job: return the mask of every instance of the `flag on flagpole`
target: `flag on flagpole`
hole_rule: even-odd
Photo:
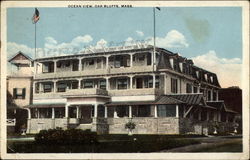
[[[156,7],[156,9],[161,10],[160,7]]]
[[[33,24],[37,23],[39,19],[40,18],[38,9],[36,8],[35,7],[35,12],[32,19]]]

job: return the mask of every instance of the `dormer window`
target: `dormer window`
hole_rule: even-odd
[[[206,74],[204,74],[205,79],[207,82],[208,78],[208,75]]]
[[[211,83],[213,83],[213,76],[211,76],[210,79]]]
[[[199,71],[196,71],[196,77],[199,78]]]
[[[183,63],[181,61],[179,64],[180,71],[183,72]]]
[[[173,70],[174,68],[174,59],[172,58],[169,59],[171,67]]]

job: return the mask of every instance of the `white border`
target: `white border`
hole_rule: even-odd
[[[249,3],[246,1],[218,1],[220,2],[204,1],[200,2],[196,1],[172,1],[168,2],[158,1],[138,1],[134,2],[130,1],[97,1],[93,2],[89,1],[69,1],[71,2],[63,1],[65,2],[59,1],[55,2],[51,1],[40,1],[36,2],[26,1],[9,1],[5,2],[1,2],[1,40],[2,38],[1,56],[1,125],[5,127],[6,120],[6,115],[2,113],[6,113],[6,50],[7,52],[6,45],[7,40],[6,35],[7,31],[6,24],[6,7],[67,7],[68,4],[79,4],[83,5],[89,4],[93,5],[98,4],[114,5],[119,4],[131,4],[135,7],[143,6],[146,7],[156,6],[177,7],[192,7],[219,6],[224,7],[228,6],[235,7],[242,7],[243,25],[242,24],[243,50],[243,71],[242,75],[243,101],[243,131],[244,129],[243,138],[243,153],[146,153],[142,154],[132,153],[126,154],[116,153],[102,154],[104,153],[96,154],[89,153],[75,154],[47,154],[49,153],[41,154],[6,154],[6,128],[1,126],[1,157],[5,159],[229,159],[249,159]]]

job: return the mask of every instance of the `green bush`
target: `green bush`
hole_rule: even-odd
[[[59,128],[56,129],[42,130],[37,134],[35,136],[35,140],[37,143],[50,144],[76,144],[80,143],[81,144],[85,144],[96,143],[97,141],[97,136],[96,132],[91,132],[90,130],[72,129],[63,130]]]

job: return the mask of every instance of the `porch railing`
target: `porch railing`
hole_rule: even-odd
[[[15,126],[16,124],[16,119],[8,119],[6,120],[7,126]]]

